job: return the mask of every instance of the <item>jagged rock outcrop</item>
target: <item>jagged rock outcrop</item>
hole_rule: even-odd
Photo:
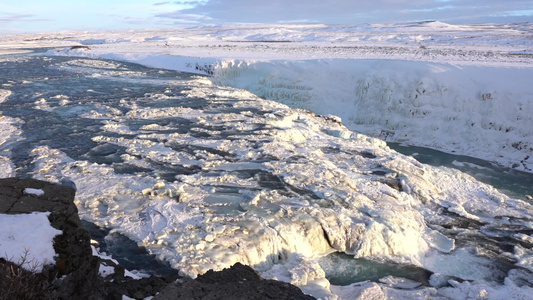
[[[259,274],[250,267],[237,263],[231,267],[218,272],[210,271],[203,275],[199,276],[194,280],[184,278],[174,283],[169,285],[152,299],[157,300],[189,299],[194,300],[256,300],[279,299],[306,300],[316,299],[303,293],[299,288],[290,284],[273,280],[265,280],[261,278]]]
[[[50,212],[48,218],[52,227],[64,232],[54,238],[54,249],[57,254],[55,267],[45,268],[43,272],[50,280],[63,277],[61,284],[58,288],[59,297],[63,299],[75,298],[90,294],[100,294],[102,287],[99,281],[98,269],[100,262],[98,257],[93,256],[90,244],[90,234],[82,225],[74,201],[75,191],[73,187],[61,186],[43,181],[31,179],[7,178],[9,179],[0,179],[0,213],[9,214],[21,214],[35,212]],[[39,195],[23,192],[28,188],[42,190],[45,194]]]
[[[151,296],[158,300],[181,299],[193,300],[198,299],[283,299],[306,300],[315,298],[303,294],[300,289],[287,283],[270,280],[264,280],[250,267],[238,264],[219,272],[210,271],[194,280],[189,278],[179,278],[175,275],[161,276],[152,276],[148,278],[136,279],[125,276],[124,268],[112,261],[93,256],[90,244],[91,237],[88,230],[82,226],[74,201],[75,189],[69,186],[62,186],[34,179],[5,178],[0,180],[0,214],[22,214],[34,212],[50,212],[48,218],[52,227],[60,230],[64,233],[54,238],[54,248],[57,254],[55,265],[43,269],[43,274],[52,286],[49,299],[123,299],[122,294],[138,300]],[[114,273],[104,278],[100,276],[99,271],[102,264],[114,268]],[[23,192],[28,188],[44,191],[41,195]]]

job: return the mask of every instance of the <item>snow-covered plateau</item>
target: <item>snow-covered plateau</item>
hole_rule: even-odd
[[[533,23],[497,25],[449,25],[437,21],[406,24],[346,26],[314,25],[227,25],[178,29],[96,32],[69,32],[0,36],[0,168],[0,176],[25,176],[77,186],[76,201],[82,219],[127,236],[182,272],[193,277],[210,269],[220,270],[237,262],[253,266],[263,277],[287,281],[319,299],[529,299],[533,293],[533,207],[530,200],[533,190],[528,186],[515,198],[452,167],[470,164],[458,158],[448,167],[427,165],[390,149],[385,141],[432,148],[498,163],[502,178],[516,170],[530,183],[533,169]]]

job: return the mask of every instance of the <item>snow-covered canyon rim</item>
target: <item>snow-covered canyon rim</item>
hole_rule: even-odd
[[[67,33],[25,36],[5,36],[6,43],[12,46],[64,46],[47,52],[52,55],[70,55],[123,60],[155,67],[211,75],[215,84],[245,89],[261,97],[322,114],[333,114],[341,117],[344,124],[350,129],[389,141],[430,148],[485,159],[513,169],[529,172],[533,171],[533,109],[533,87],[529,82],[533,75],[533,27],[532,23],[506,24],[452,25],[439,22],[422,22],[402,24],[370,24],[358,26],[306,25],[229,25],[198,27],[186,29]]]
[[[506,68],[491,66],[454,65],[442,63],[395,60],[308,60],[304,61],[242,62],[226,62],[214,72],[213,81],[218,84],[246,89],[263,98],[275,100],[293,107],[305,108],[320,114],[331,114],[340,116],[347,128],[389,141],[437,149],[447,152],[471,156],[495,162],[506,167],[529,172],[533,170],[533,90],[530,80],[533,76],[533,68]]]

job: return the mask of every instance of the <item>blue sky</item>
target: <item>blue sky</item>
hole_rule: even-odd
[[[461,23],[514,22],[533,21],[533,0],[527,0],[181,0],[177,1],[143,0],[2,0],[0,4],[0,33],[46,32],[50,31],[155,28],[225,23],[273,23],[304,22],[338,24],[387,23],[432,20],[437,20],[449,23]]]

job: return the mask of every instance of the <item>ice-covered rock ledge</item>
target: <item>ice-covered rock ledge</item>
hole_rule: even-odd
[[[33,294],[23,294],[27,291],[21,282],[23,291],[10,290],[11,279],[3,278],[0,282],[0,298],[7,296],[15,298],[26,297],[38,297],[44,299],[97,299],[144,298],[158,295],[153,299],[266,299],[270,296],[280,299],[313,299],[291,284],[270,280],[264,280],[250,267],[238,264],[220,272],[211,271],[195,280],[183,278],[174,283],[178,276],[170,275],[162,277],[148,276],[140,277],[124,269],[117,262],[93,251],[89,232],[82,226],[74,200],[75,190],[71,187],[58,185],[34,179],[4,178],[0,180],[0,225],[2,229],[0,233],[0,266],[10,268],[11,262],[31,272],[38,272],[34,278],[50,284],[53,288],[41,291],[35,288],[27,290]],[[28,284],[38,284],[28,280]],[[18,245],[20,251],[16,252]]]

